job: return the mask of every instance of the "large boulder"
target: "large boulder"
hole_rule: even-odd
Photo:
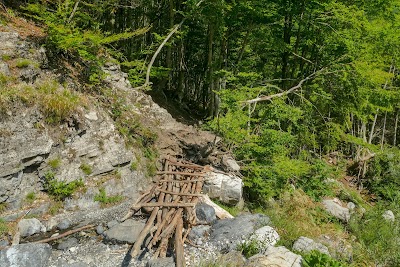
[[[248,215],[244,215],[231,219],[226,219],[217,221],[211,228],[210,238],[210,242],[214,244],[217,248],[225,250],[232,250],[236,249],[237,245],[242,243],[248,240],[253,233],[262,226],[270,223],[269,217],[264,215],[258,214],[252,214]]]
[[[108,240],[123,243],[128,243],[132,244],[135,243],[143,228],[145,224],[143,222],[137,221],[130,219],[128,219],[122,223],[114,226],[110,229],[104,232],[104,235]]]
[[[51,249],[50,245],[46,244],[30,243],[22,244],[10,247],[10,248],[0,251],[0,266],[9,267],[30,267],[34,266],[37,267],[42,267],[46,266],[51,254]]]
[[[44,232],[46,231],[46,227],[37,219],[35,218],[31,218],[33,219],[22,219],[18,224],[18,226],[20,233],[21,236],[24,237],[30,236],[37,233]]]
[[[328,248],[326,246],[311,239],[306,237],[300,237],[293,245],[293,249],[294,251],[305,252],[311,252],[312,250],[316,250],[324,254],[330,255]]]
[[[301,267],[302,257],[290,251],[286,248],[282,246],[276,247],[271,246],[266,250],[264,254],[258,254],[252,257],[246,262],[245,267]]]
[[[323,201],[322,203],[328,213],[342,221],[347,223],[350,219],[350,212],[348,208],[343,206],[340,200],[336,198],[334,199],[328,199]]]
[[[218,199],[223,202],[229,204],[236,204],[242,199],[243,187],[243,183],[240,178],[233,175],[229,175],[221,173],[211,172],[208,175],[203,187],[203,191],[208,194],[210,198]]]

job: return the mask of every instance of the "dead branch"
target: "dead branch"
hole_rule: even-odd
[[[325,68],[315,71],[315,72],[303,79],[296,85],[286,91],[279,93],[267,96],[263,96],[259,97],[249,100],[243,101],[244,103],[249,104],[258,103],[258,102],[270,100],[277,97],[281,97],[289,94],[301,88],[305,82],[312,79],[322,72]]]
[[[75,233],[88,229],[93,228],[96,226],[94,225],[85,225],[87,226],[83,226],[76,229],[71,230],[57,236],[52,237],[45,239],[34,242],[35,243],[45,243],[53,241]]]

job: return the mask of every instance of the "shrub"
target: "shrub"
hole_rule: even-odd
[[[250,239],[238,245],[237,250],[241,252],[246,258],[250,258],[250,257],[259,253],[260,251],[260,245],[258,241],[254,239]]]
[[[63,200],[68,197],[72,196],[73,193],[79,188],[83,187],[84,185],[83,181],[82,180],[78,180],[71,182],[67,183],[63,181],[58,181],[55,177],[54,173],[52,172],[47,172],[45,176],[45,182],[44,187],[48,194],[52,196],[55,200]]]
[[[119,202],[125,197],[117,195],[115,196],[107,196],[106,192],[104,188],[100,188],[99,190],[99,194],[95,195],[94,200],[99,202],[105,205],[110,204],[114,204]]]
[[[315,250],[314,250],[309,253],[304,255],[303,256],[302,266],[305,267],[344,267],[349,266],[346,264],[338,261],[334,259],[327,255]]]

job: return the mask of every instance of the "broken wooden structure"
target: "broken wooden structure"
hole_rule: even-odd
[[[153,258],[165,258],[169,245],[173,245],[175,251],[176,263],[178,267],[185,266],[184,249],[183,245],[192,227],[196,222],[195,206],[202,195],[201,193],[206,174],[205,167],[182,161],[177,161],[176,159],[166,158],[163,171],[159,171],[151,188],[142,194],[136,202],[131,207],[129,213],[121,220],[126,220],[142,209],[150,213],[150,215],[141,233],[132,248],[131,255],[133,257],[137,256],[144,245],[148,250],[154,249]],[[149,235],[151,240],[146,240],[145,244],[142,244]]]

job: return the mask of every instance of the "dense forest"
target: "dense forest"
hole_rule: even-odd
[[[148,0],[36,0],[17,1],[4,1],[9,6],[13,6],[26,17],[46,26],[48,36],[46,42],[47,48],[80,65],[93,92],[102,78],[101,65],[112,58],[120,63],[134,87],[158,93],[180,108],[191,111],[192,115],[205,121],[204,127],[221,135],[226,141],[226,149],[232,151],[242,166],[247,204],[255,209],[272,207],[274,201],[285,202],[286,194],[295,188],[301,188],[307,197],[316,202],[327,196],[337,196],[366,207],[369,225],[358,220],[341,227],[362,241],[358,262],[372,262],[394,266],[400,264],[400,253],[398,249],[399,225],[381,225],[379,212],[389,208],[400,215],[400,156],[399,143],[400,83],[398,66],[400,59],[400,0],[298,0]],[[353,185],[355,195],[324,182],[328,178],[343,179]],[[382,229],[375,235],[365,232],[369,227]]]

